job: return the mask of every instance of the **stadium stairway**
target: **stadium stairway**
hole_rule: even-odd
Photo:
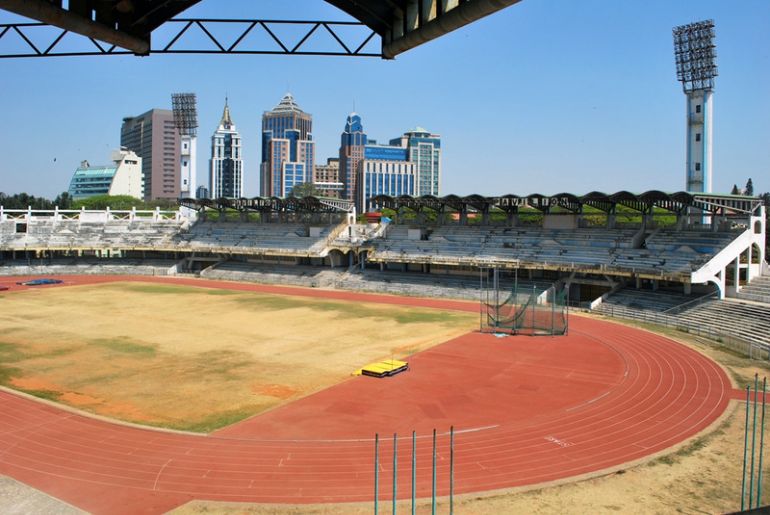
[[[770,304],[770,276],[766,276],[762,276],[754,277],[750,284],[743,286],[737,296],[738,299]]]

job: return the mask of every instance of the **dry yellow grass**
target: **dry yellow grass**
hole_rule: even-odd
[[[23,292],[5,297],[0,320],[0,383],[96,413],[133,422],[199,431],[209,431],[343,381],[364,364],[388,357],[402,358],[475,328],[476,315],[399,306],[370,304],[171,285],[140,283],[112,283]]]

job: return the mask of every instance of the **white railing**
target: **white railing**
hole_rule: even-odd
[[[14,220],[20,222],[45,221],[76,220],[94,222],[115,220],[140,221],[150,221],[155,222],[167,220],[179,221],[184,218],[180,210],[171,211],[158,208],[151,210],[138,210],[134,207],[130,210],[113,210],[109,208],[102,210],[87,210],[83,208],[79,210],[64,210],[57,207],[52,210],[35,210],[30,207],[26,209],[7,209],[0,205],[0,221]]]

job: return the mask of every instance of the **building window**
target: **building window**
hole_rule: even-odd
[[[701,164],[700,162],[696,162],[695,165],[695,169],[696,171],[700,171],[701,169]]]
[[[701,105],[699,104],[698,103],[695,107],[695,112],[697,113],[701,113]]]
[[[696,133],[695,137],[695,141],[698,142],[702,141],[701,140],[701,133]]]

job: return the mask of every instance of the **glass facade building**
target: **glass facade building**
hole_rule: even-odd
[[[356,202],[358,209],[364,212],[371,210],[371,198],[381,194],[393,196],[406,195],[414,195],[416,180],[414,163],[404,160],[390,160],[366,159],[360,162],[358,178],[359,194]]]
[[[260,195],[284,197],[289,195],[295,184],[312,182],[314,163],[315,145],[312,139],[312,116],[299,108],[291,94],[287,93],[273,110],[264,113],[262,120],[262,161],[260,167]]]
[[[403,136],[390,141],[391,145],[397,145],[406,149],[408,153],[408,159],[416,165],[417,181],[415,195],[419,196],[424,195],[440,196],[441,160],[441,144],[440,135],[434,134],[420,127],[405,132]]]
[[[339,153],[339,158],[340,180],[343,185],[342,197],[349,200],[356,200],[357,196],[356,186],[359,163],[364,159],[364,149],[368,142],[367,135],[364,133],[361,118],[357,113],[352,113],[347,117],[345,129],[341,136],[341,143]]]

